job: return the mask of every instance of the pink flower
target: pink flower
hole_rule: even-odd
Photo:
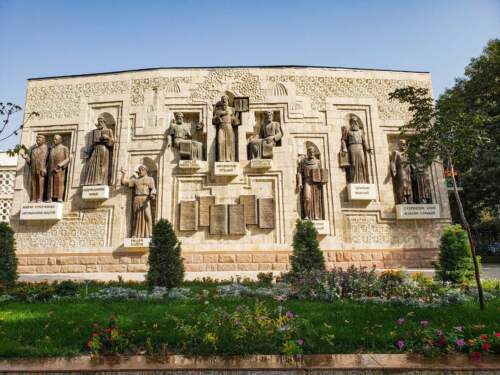
[[[457,339],[455,342],[455,343],[460,349],[465,343],[464,339]]]
[[[440,329],[436,330],[437,337],[438,336],[442,336],[443,334],[442,330],[438,330]]]
[[[400,318],[397,320],[397,324],[399,325],[403,325],[405,321],[405,320],[404,318]]]
[[[496,332],[495,335],[496,337],[500,337],[500,332]]]
[[[456,326],[455,328],[456,332],[463,332],[463,327],[461,326]]]
[[[396,347],[397,347],[401,350],[405,345],[404,341],[402,340],[398,340],[396,343]]]
[[[289,319],[293,319],[295,316],[293,312],[289,311],[286,312],[286,317]]]
[[[304,344],[304,340],[303,339],[299,339],[296,341],[299,346],[302,346]]]
[[[482,344],[481,347],[484,351],[486,351],[490,350],[492,345],[490,343],[486,342]]]
[[[421,323],[419,324],[423,327],[425,327],[430,323],[426,320],[423,320],[419,322]]]

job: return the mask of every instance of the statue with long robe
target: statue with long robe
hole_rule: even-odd
[[[203,147],[202,143],[192,139],[190,124],[184,124],[184,116],[182,112],[176,112],[174,115],[175,119],[172,121],[168,130],[167,141],[167,147],[174,147],[178,149],[180,154],[180,158],[184,160],[202,160],[203,154]],[[197,130],[201,130],[204,125],[200,123],[197,127]]]
[[[47,144],[46,144],[44,135],[40,134],[36,136],[36,144],[29,148],[27,154],[23,152],[21,155],[26,161],[29,167],[31,180],[30,183],[30,202],[43,202],[45,187],[45,181],[47,174],[47,161],[49,152]]]
[[[249,157],[251,159],[272,159],[273,155],[273,148],[280,143],[283,135],[280,123],[272,121],[273,111],[267,111],[265,119],[259,130],[259,136],[250,140],[248,145]]]
[[[429,173],[427,168],[413,168],[413,174],[415,181],[414,187],[416,188],[416,192],[414,194],[415,200],[420,204],[428,204],[432,203],[432,194]]]
[[[237,159],[236,141],[234,127],[240,125],[239,119],[233,107],[229,107],[229,98],[224,94],[216,105],[213,114],[212,122],[217,128],[216,144],[217,148],[217,161],[221,162],[232,161],[236,161]]]
[[[413,203],[412,178],[412,174],[411,167],[408,163],[406,155],[407,145],[406,141],[404,139],[400,139],[398,143],[398,149],[392,152],[390,163],[390,168],[396,195],[396,204],[409,204]]]
[[[347,153],[348,159],[348,163],[346,167],[347,171],[347,177],[348,183],[369,183],[366,159],[366,152],[370,153],[371,150],[368,146],[363,129],[362,130],[357,116],[352,115],[350,119],[350,125],[348,130],[347,127],[342,127],[342,138],[341,142],[342,146],[342,152]]]
[[[150,238],[152,235],[152,230],[153,220],[151,206],[150,202],[156,198],[156,192],[154,179],[147,175],[147,168],[143,165],[139,165],[137,172],[137,177],[134,176],[128,180],[125,177],[125,169],[121,170],[122,175],[121,180],[121,184],[128,187],[133,190],[132,217],[132,238]]]
[[[49,186],[48,191],[48,201],[55,199],[59,202],[62,202],[64,197],[66,177],[66,173],[70,160],[70,153],[68,147],[62,144],[62,137],[58,134],[56,134],[53,139],[54,146],[50,150],[48,161]]]
[[[320,161],[315,153],[315,148],[311,146],[307,148],[307,156],[303,158],[299,161],[296,179],[297,183],[297,189],[300,195],[301,209],[302,207],[301,217],[302,219],[311,220],[324,220],[323,190],[322,187],[328,180],[328,170],[321,168]]]
[[[109,185],[109,168],[110,154],[114,144],[114,139],[112,130],[106,127],[106,121],[104,117],[99,116],[96,127],[91,134],[91,143],[84,171],[84,180],[83,185]]]

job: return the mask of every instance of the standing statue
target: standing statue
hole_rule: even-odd
[[[368,176],[368,172],[366,160],[366,152],[371,153],[372,150],[368,147],[364,133],[360,126],[360,121],[358,117],[351,114],[349,130],[347,127],[342,127],[342,138],[341,142],[342,146],[342,153],[347,154],[348,158],[348,163],[346,163],[347,175],[348,183],[369,183]]]
[[[229,101],[228,96],[223,95],[220,100],[215,106],[212,122],[217,128],[217,161],[221,162],[230,161],[237,161],[237,156],[235,137],[235,133],[232,127],[240,125],[240,122],[233,107],[229,107]]]
[[[391,175],[392,175],[394,183],[396,196],[396,204],[409,204],[413,203],[412,180],[411,166],[408,164],[406,155],[407,145],[406,141],[404,139],[400,139],[398,143],[398,150],[393,151],[390,162]]]
[[[59,134],[55,134],[53,140],[54,145],[51,149],[49,155],[48,169],[49,177],[48,201],[55,199],[59,202],[63,202],[66,176],[66,171],[70,161],[70,153],[68,148],[62,144],[62,138]]]
[[[416,200],[419,204],[428,204],[432,203],[432,197],[431,186],[428,169],[418,168],[413,168],[412,172],[414,177],[415,181],[414,187],[416,188],[415,196]]]
[[[31,179],[30,202],[41,202],[43,201],[45,186],[45,178],[47,174],[47,169],[48,147],[45,141],[45,136],[40,134],[36,136],[36,144],[30,147],[27,154],[21,152],[21,155],[26,161],[29,166]]]
[[[155,199],[156,195],[155,183],[153,178],[147,175],[147,169],[144,165],[140,165],[137,171],[138,177],[133,177],[126,181],[125,175],[126,171],[122,168],[121,184],[127,186],[133,190],[132,219],[132,237],[137,238],[150,238],[152,235],[152,225],[153,221],[150,201]]]
[[[321,168],[320,161],[315,153],[315,148],[310,145],[307,149],[307,156],[303,158],[299,161],[297,175],[297,189],[300,193],[300,197],[302,210],[301,218],[308,220],[324,220],[323,200],[322,187],[328,180],[328,171]]]
[[[256,137],[250,140],[248,146],[250,159],[272,159],[273,155],[273,147],[279,144],[283,136],[280,123],[272,121],[273,115],[273,111],[266,111],[266,117],[263,124],[261,125],[258,137]]]
[[[184,124],[184,116],[182,112],[177,112],[174,114],[175,120],[172,121],[168,130],[167,141],[167,147],[169,148],[173,146],[179,150],[180,158],[186,160],[201,160],[203,155],[203,147],[202,143],[194,140],[192,140],[192,136],[189,124]],[[203,129],[203,123],[197,124],[196,130],[199,131]]]
[[[97,120],[96,129],[93,130],[91,136],[91,143],[84,172],[84,181],[83,185],[108,185],[109,181],[109,164],[110,152],[114,144],[113,131],[106,127],[106,121],[103,116],[99,116]]]

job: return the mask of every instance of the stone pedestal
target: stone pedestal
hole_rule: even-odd
[[[201,168],[202,168],[202,161],[198,160],[179,160],[178,165],[179,168],[183,170],[197,170]]]
[[[318,232],[319,235],[328,235],[329,233],[329,221],[327,220],[313,220],[311,221]]]
[[[215,162],[214,167],[214,176],[238,176],[240,171],[239,164],[239,162]]]
[[[52,220],[57,221],[62,219],[63,215],[63,203],[59,202],[48,202],[46,203],[27,203],[23,204],[21,210],[20,215],[20,219],[28,221],[35,220],[51,221]]]
[[[255,169],[268,169],[272,168],[272,159],[252,159],[250,162],[250,168]]]
[[[151,240],[151,238],[125,238],[124,241],[124,247],[127,248],[148,248]]]
[[[83,186],[82,193],[82,199],[85,200],[105,200],[109,198],[109,186],[105,185],[95,185],[93,186]]]
[[[401,204],[396,206],[396,219],[401,220],[420,219],[418,220],[427,219],[440,219],[440,205],[436,204]]]
[[[347,185],[347,189],[349,201],[369,201],[377,199],[377,193],[376,188],[374,184],[366,184],[352,183]]]

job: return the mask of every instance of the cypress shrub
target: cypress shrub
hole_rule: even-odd
[[[459,225],[449,225],[444,231],[440,240],[439,251],[439,262],[435,264],[436,276],[439,280],[446,282],[461,283],[474,278],[474,269],[469,241],[466,231]]]
[[[181,245],[177,238],[171,223],[167,220],[161,218],[153,227],[152,237],[149,248],[150,248],[148,259],[149,269],[146,278],[147,283],[151,287],[160,286],[170,288],[180,286],[183,280],[184,274],[184,266],[181,256]]]
[[[325,263],[323,254],[319,246],[319,243],[317,239],[318,232],[311,221],[307,221],[297,220],[293,241],[293,254],[291,257],[291,275],[297,276],[312,271],[325,271]]]
[[[15,252],[15,244],[14,233],[8,224],[2,222],[0,225],[0,290],[10,288],[14,286],[18,277],[17,270],[17,258]]]

